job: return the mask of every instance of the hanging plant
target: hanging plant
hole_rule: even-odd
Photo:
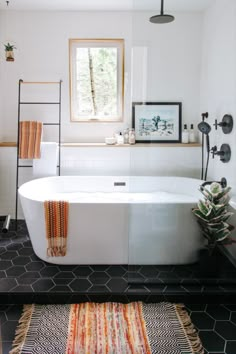
[[[8,43],[4,45],[5,47],[6,61],[14,61],[14,51],[12,50],[16,49],[16,47],[8,42]]]

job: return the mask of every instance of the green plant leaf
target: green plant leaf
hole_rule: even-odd
[[[211,219],[212,224],[213,223],[217,223],[221,221],[225,221],[224,222],[228,220],[230,216],[231,217],[234,214],[230,212],[227,212],[227,209],[225,212]]]
[[[217,232],[218,230],[222,228],[222,223],[218,223],[216,224],[207,224],[207,229],[208,229],[213,232]]]
[[[219,199],[218,200],[219,205],[220,204],[224,204],[225,206],[228,205],[230,198],[229,194],[227,192],[227,194],[223,196]]]
[[[231,187],[226,187],[224,190],[215,197],[214,196],[214,201],[216,201],[218,203],[219,200],[223,197],[227,195],[231,189]]]
[[[202,214],[202,212],[198,209],[193,209],[192,211],[195,216],[205,221],[206,222],[208,222],[208,219],[204,216],[206,215]]]
[[[209,203],[211,206],[215,215],[216,216],[224,212],[224,208],[226,211],[226,206],[223,204],[219,204],[219,205],[212,203],[214,202],[209,202]]]
[[[213,203],[211,204],[213,208],[217,211],[226,207],[225,206],[224,204],[215,204]]]
[[[8,42],[7,44],[4,44],[5,47],[5,51],[14,51],[12,50],[17,48],[16,47]]]
[[[225,230],[228,229],[229,226],[228,223],[225,222],[221,222],[218,228],[217,233],[221,231],[221,230]]]
[[[216,242],[220,242],[226,239],[230,235],[230,231],[227,229],[223,229],[219,231],[218,231],[215,236],[216,236]]]
[[[200,189],[200,191],[204,196],[207,200],[213,200],[213,198],[211,194],[206,187],[200,187],[199,191]]]
[[[215,182],[213,182],[210,186],[210,191],[212,196],[215,196],[213,197],[220,195],[218,194],[222,193],[222,187],[219,183]]]
[[[201,211],[203,215],[208,216],[209,216],[212,210],[212,207],[209,203],[203,202],[201,199],[198,204],[198,207],[200,211]]]
[[[207,231],[203,230],[202,229],[202,233],[203,237],[207,239],[209,244],[215,243],[215,241],[213,241],[212,236],[213,235],[210,235]]]

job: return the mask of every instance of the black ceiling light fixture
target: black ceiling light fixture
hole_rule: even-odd
[[[155,24],[160,24],[169,23],[175,20],[174,16],[168,14],[164,14],[164,0],[161,0],[161,11],[159,15],[157,15],[150,17],[149,21]]]

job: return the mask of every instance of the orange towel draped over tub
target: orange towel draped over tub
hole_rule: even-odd
[[[40,148],[42,133],[42,122],[32,121],[22,121],[20,122],[19,143],[19,158],[24,159],[39,159],[40,157]]]
[[[45,201],[44,204],[45,219],[46,229],[46,235],[48,242],[47,254],[49,257],[66,256],[67,246],[68,220],[69,203],[66,201]]]

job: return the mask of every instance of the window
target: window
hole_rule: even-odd
[[[70,49],[70,85],[71,115],[71,120],[79,122],[82,121],[121,121],[123,117],[124,76],[124,39],[70,39],[69,43]]]

